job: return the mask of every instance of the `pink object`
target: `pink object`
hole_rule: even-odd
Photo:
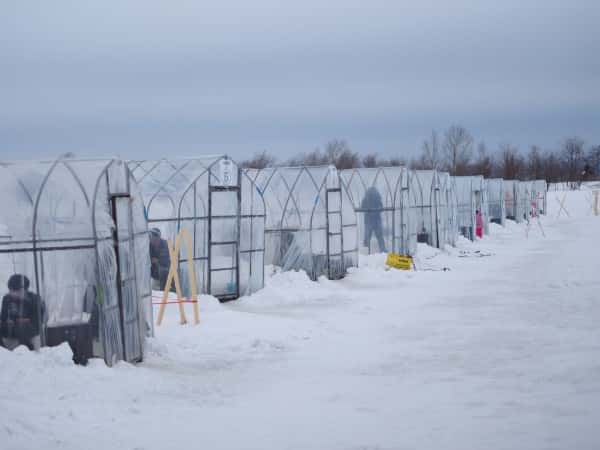
[[[483,237],[483,217],[480,211],[476,211],[476,235],[479,239]]]

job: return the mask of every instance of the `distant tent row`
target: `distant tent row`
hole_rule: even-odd
[[[191,251],[183,245],[175,263],[185,296],[190,294],[191,280],[186,268],[189,260],[194,261],[194,277],[201,292],[226,301],[256,292],[264,286],[265,264],[286,270],[304,270],[312,278],[342,279],[349,268],[358,266],[359,254],[394,252],[414,256],[419,242],[440,248],[456,244],[459,235],[474,240],[478,221],[482,221],[485,234],[491,221],[503,226],[507,218],[520,222],[537,212],[546,213],[546,181],[486,180],[481,176],[453,177],[446,172],[431,170],[412,171],[402,167],[362,168],[339,171],[332,166],[243,169],[225,155],[201,158],[122,161],[61,158],[50,162],[0,162],[3,213],[0,213],[0,282],[5,285],[11,274],[25,274],[30,280],[30,289],[43,299],[43,310],[38,311],[41,345],[56,345],[66,341],[81,352],[77,358],[101,357],[110,365],[119,360],[138,361],[143,358],[145,337],[153,332],[148,228],[158,228],[163,237],[173,242],[183,229],[191,235]]]
[[[518,223],[525,221],[535,211],[540,214],[546,214],[547,208],[547,184],[545,180],[524,181],[514,180],[503,180],[501,184],[501,188],[504,194],[504,205],[506,213],[506,218],[516,221]]]

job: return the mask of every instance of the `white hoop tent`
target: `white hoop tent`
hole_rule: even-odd
[[[490,221],[504,226],[507,212],[505,204],[506,198],[504,188],[505,184],[503,179],[499,178],[486,180],[486,189],[488,201],[489,219]]]
[[[345,276],[347,268],[358,266],[358,241],[357,218],[348,192],[335,167],[325,166],[315,167],[285,167],[258,169],[249,169],[245,172],[253,180],[263,196],[266,208],[265,247],[266,253],[265,262],[280,267],[284,270],[305,270],[313,280],[324,274],[330,279],[337,279]]]
[[[38,313],[42,345],[54,346],[68,341],[74,352],[74,361],[84,363],[90,357],[102,357],[109,366],[120,360],[135,362],[143,359],[146,332],[150,332],[152,325],[150,304],[151,300],[147,228],[141,196],[134,180],[125,163],[119,160],[78,160],[61,158],[51,162],[0,162],[0,188],[2,192],[0,214],[0,286],[6,286],[7,279],[13,274],[22,274],[30,280],[31,290],[39,295],[44,305]]]
[[[535,194],[536,210],[537,208],[538,213],[544,215],[547,211],[547,192],[548,188],[546,180],[539,179],[533,181],[533,187]]]
[[[382,167],[380,168],[360,168],[341,171],[342,181],[348,192],[358,219],[359,238],[365,253],[384,252],[390,251],[401,254],[412,255],[416,252],[416,231],[415,200],[414,193],[410,193],[409,172],[405,167]]]
[[[188,258],[193,258],[196,281],[202,293],[213,295],[222,301],[232,300],[260,289],[264,284],[264,239],[265,209],[262,197],[251,179],[227,156],[215,156],[206,158],[147,161],[130,161],[129,165],[140,186],[143,195],[149,227],[160,228],[162,236],[174,242],[181,229],[188,230],[192,239],[192,255],[188,255],[184,245],[178,260],[180,277],[185,295],[190,295],[190,282],[187,271]]]
[[[465,237],[474,241],[476,228],[476,211],[479,210],[482,214],[484,226],[484,233],[487,233],[488,211],[487,199],[484,176],[456,176],[454,180],[458,202],[458,231]]]
[[[532,181],[515,181],[515,198],[516,202],[515,213],[515,219],[517,223],[519,223],[528,220],[532,207]]]
[[[446,230],[445,242],[455,247],[458,237],[458,227],[457,223],[458,219],[458,200],[456,192],[456,188],[453,177],[447,172],[439,172],[440,176],[442,191],[443,195],[445,195],[446,210],[445,217],[447,223]]]
[[[506,218],[512,220],[516,221],[518,197],[517,186],[519,182],[518,180],[504,180],[503,185],[504,194],[505,202]]]
[[[440,172],[433,170],[418,170],[411,172],[409,187],[415,194],[415,202],[417,213],[417,238],[418,242],[426,243],[434,247],[442,248],[446,243],[450,243],[451,229],[451,220],[447,219],[454,214],[449,210],[453,203],[451,193],[453,189],[452,185],[444,181],[446,177],[442,176]]]

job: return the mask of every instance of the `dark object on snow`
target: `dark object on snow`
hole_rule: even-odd
[[[425,232],[427,231],[423,231],[419,233],[417,233],[417,241],[418,243],[422,243],[429,244],[429,233]]]
[[[50,347],[57,346],[65,342],[68,343],[73,353],[73,360],[75,364],[86,365],[89,359],[93,357],[93,341],[99,339],[99,309],[96,299],[97,291],[94,286],[89,286],[86,291],[84,298],[84,308],[86,312],[90,313],[90,322],[74,324],[48,327],[46,330],[46,345]]]
[[[57,346],[65,342],[68,343],[73,353],[73,361],[75,364],[86,365],[89,359],[93,357],[93,347],[92,328],[88,322],[84,324],[80,324],[47,328],[46,333],[46,345],[50,347]]]

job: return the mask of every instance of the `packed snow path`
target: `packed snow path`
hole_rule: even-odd
[[[137,366],[121,364],[111,370],[98,361],[85,368],[72,366],[68,348],[47,349],[38,354],[18,350],[12,353],[0,349],[1,411],[0,448],[135,449],[196,448],[225,449],[516,449],[600,449],[600,220],[587,214],[582,193],[572,193],[575,210],[572,218],[556,218],[556,210],[543,220],[546,238],[534,227],[526,240],[524,226],[511,223],[504,229],[492,226],[493,236],[473,244],[461,241],[459,248],[442,252],[421,246],[418,272],[384,271],[382,255],[370,257],[343,281],[311,283],[302,273],[284,273],[268,278],[268,286],[254,296],[223,306],[205,296],[201,304],[201,326],[178,326],[175,306],[171,308],[150,347],[146,362]]]

